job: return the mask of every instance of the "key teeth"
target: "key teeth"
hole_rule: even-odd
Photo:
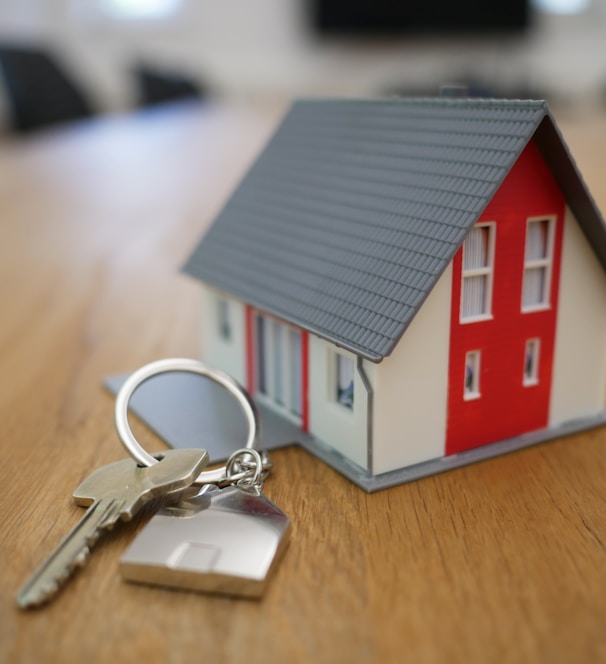
[[[60,578],[54,579],[37,588],[37,592],[33,595],[31,593],[19,598],[18,603],[21,608],[37,607],[43,605],[55,596],[65,581],[66,577],[65,576]]]
[[[80,568],[84,566],[84,565],[88,559],[90,553],[90,549],[91,548],[87,547],[82,550],[74,560],[72,566],[67,575],[69,576],[76,568]]]
[[[70,563],[61,573],[54,578],[48,580],[40,586],[39,582],[34,594],[32,594],[31,589],[18,599],[19,606],[23,608],[33,607],[37,607],[51,600],[67,582],[67,581],[77,569],[84,567],[90,555],[91,550],[99,539],[100,535],[104,531],[112,530],[115,524],[110,511],[105,521],[100,524],[95,532],[90,534],[87,538],[78,554],[74,556]]]
[[[27,603],[26,606],[39,606],[45,603],[53,597],[58,592],[63,580],[59,579],[53,581],[49,581],[47,584],[40,588],[36,596]]]
[[[84,566],[89,557],[92,544],[87,543],[61,574],[43,584],[38,586],[34,595],[31,595],[31,591],[23,597],[19,598],[18,603],[21,608],[37,607],[48,602],[56,595],[66,582],[72,575],[75,570]]]

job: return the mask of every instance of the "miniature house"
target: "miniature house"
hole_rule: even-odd
[[[606,422],[606,228],[544,101],[437,99],[372,101],[302,101],[295,104],[188,261],[185,270],[204,283],[205,359],[239,378],[263,408],[289,423],[306,446],[369,491]]]

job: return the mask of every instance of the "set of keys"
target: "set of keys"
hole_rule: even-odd
[[[22,608],[40,606],[54,597],[74,571],[83,565],[100,536],[121,521],[130,521],[149,501],[159,501],[163,505],[121,558],[121,574],[126,580],[170,587],[257,597],[263,593],[269,574],[288,541],[290,521],[260,490],[270,463],[254,449],[258,431],[258,416],[248,396],[238,384],[225,374],[194,360],[174,359],[156,362],[144,367],[130,377],[121,389],[116,402],[116,423],[121,440],[131,457],[98,468],[73,493],[74,502],[88,508],[82,518],[18,592],[17,603]],[[204,471],[209,461],[207,451],[200,449],[170,450],[158,455],[149,455],[134,438],[127,419],[128,401],[137,387],[152,376],[169,371],[193,372],[211,379],[227,389],[239,402],[249,422],[249,435],[246,447],[234,453],[222,469]]]

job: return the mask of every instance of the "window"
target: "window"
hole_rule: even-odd
[[[100,6],[110,15],[120,19],[161,19],[169,16],[177,12],[181,8],[182,0],[100,0]]]
[[[336,377],[335,394],[335,400],[340,404],[350,409],[353,409],[354,399],[354,382],[355,364],[353,358],[344,355],[340,353],[335,353],[335,359],[336,369],[335,373]]]
[[[196,3],[183,0],[63,0],[62,4],[66,5],[70,20],[78,30],[87,32],[92,35],[101,30],[150,30],[154,32],[170,30],[182,30],[187,24]]]
[[[526,235],[524,271],[522,301],[522,311],[528,311],[549,306],[549,300],[553,246],[553,219],[535,219],[528,221]]]
[[[299,418],[302,412],[302,393],[301,389],[302,373],[302,347],[300,331],[293,328],[275,319],[257,313],[256,320],[256,345],[257,391]]]
[[[464,389],[464,399],[468,400],[475,399],[480,397],[480,361],[481,355],[480,351],[471,351],[466,353],[465,364]]]
[[[476,225],[466,238],[463,247],[463,259],[461,305],[460,320],[470,322],[474,320],[488,318],[491,313],[492,285],[494,254],[494,243],[495,227],[492,223]]]
[[[217,300],[217,327],[220,338],[225,341],[231,341],[232,335],[230,304],[228,300],[220,296]]]
[[[539,355],[540,344],[539,339],[531,339],[526,342],[525,348],[524,361],[523,383],[525,386],[538,385]]]

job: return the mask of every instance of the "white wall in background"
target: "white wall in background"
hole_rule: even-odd
[[[312,37],[305,21],[305,0],[177,0],[174,12],[161,18],[121,19],[107,7],[125,0],[3,0],[0,4],[0,38],[45,40],[55,43],[92,90],[101,109],[120,110],[132,105],[132,91],[128,68],[138,59],[178,69],[207,82],[219,94],[241,97],[246,96],[358,95],[383,94],[395,89],[437,90],[439,84],[470,76],[509,87],[525,85],[578,100],[593,96],[606,80],[606,49],[603,44],[606,25],[606,0],[593,0],[583,13],[574,15],[538,14],[535,27],[526,37],[403,37],[398,41],[371,41],[356,44],[342,40],[320,41]]]

